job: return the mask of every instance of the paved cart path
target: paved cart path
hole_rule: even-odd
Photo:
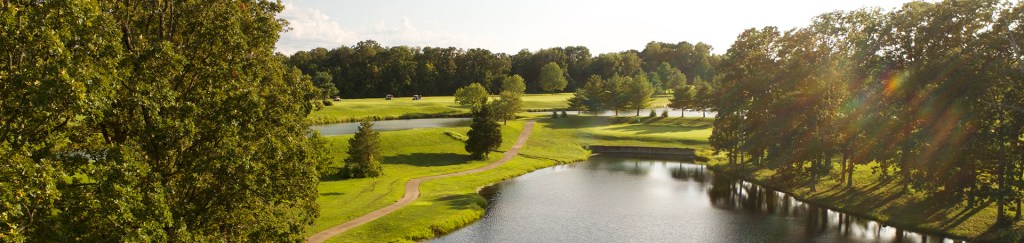
[[[534,121],[527,121],[514,144],[509,150],[505,152],[502,158],[485,166],[469,170],[445,174],[415,178],[408,181],[405,185],[405,193],[401,199],[390,205],[354,219],[319,232],[307,238],[307,241],[316,243],[323,242],[334,236],[398,210],[418,199],[420,194],[419,187],[423,182],[435,179],[449,177],[465,175],[486,171],[497,167],[509,161],[517,155],[520,149],[524,146],[532,131],[534,125]]]

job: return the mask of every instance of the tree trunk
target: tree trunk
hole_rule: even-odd
[[[706,110],[701,110],[702,112],[702,118],[706,118]]]
[[[640,109],[637,109],[637,111],[636,116],[640,116]]]
[[[853,159],[851,158],[848,162],[849,164],[847,168],[847,186],[848,188],[852,188],[853,174],[855,168],[855,164]]]
[[[681,109],[681,117],[685,117],[685,109]]]
[[[616,116],[620,115],[618,114],[618,110],[616,109],[614,115],[615,113],[615,117]]]
[[[996,196],[997,204],[997,224],[1002,224],[1006,222],[1004,210],[1006,185],[1005,174],[1007,167],[1005,158],[1000,163],[1000,171],[997,179],[998,183],[999,190],[997,192],[997,198]]]
[[[810,172],[811,176],[810,183],[810,192],[816,192],[817,171],[816,169],[817,165],[816,166],[817,162],[818,159],[813,159],[811,162]]]

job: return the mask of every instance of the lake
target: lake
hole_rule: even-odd
[[[955,242],[949,239],[902,230],[801,202],[783,194],[747,182],[716,174],[701,165],[680,161],[606,155],[596,155],[584,162],[543,169],[484,188],[480,193],[489,201],[486,216],[478,222],[439,238],[432,242]]]

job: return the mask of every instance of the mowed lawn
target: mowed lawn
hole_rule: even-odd
[[[472,160],[464,148],[463,142],[444,133],[451,132],[464,134],[469,130],[465,128],[439,128],[381,132],[381,147],[384,176],[376,178],[351,179],[343,180],[326,179],[321,181],[318,188],[320,194],[318,201],[322,213],[313,226],[307,229],[307,236],[383,207],[397,201],[404,193],[404,183],[412,178],[456,172],[483,166],[500,157],[500,153],[494,153],[486,160]],[[348,140],[352,135],[326,137],[329,148],[337,166],[343,165],[343,161],[347,156]],[[512,122],[502,127],[503,139],[501,150],[510,148],[522,127],[522,122]]]
[[[470,111],[470,107],[457,104],[453,96],[437,96],[435,97],[424,97],[420,100],[413,100],[409,97],[400,97],[389,101],[382,98],[349,99],[333,102],[333,106],[326,106],[321,109],[310,114],[308,119],[315,124],[321,124],[356,121],[366,118],[372,118],[377,120],[396,119],[429,118],[444,117],[467,116]],[[572,93],[560,93],[556,94],[528,94],[523,97],[524,104],[523,108],[527,110],[548,109],[563,109],[567,107],[567,100],[572,97]],[[496,99],[497,95],[491,98]]]
[[[686,118],[641,118],[641,123],[636,123],[636,117],[600,117],[571,115],[567,118],[546,118],[537,120],[531,137],[515,159],[492,170],[470,175],[432,180],[421,185],[421,198],[407,207],[330,239],[329,242],[375,242],[414,241],[433,238],[471,223],[483,216],[487,201],[476,192],[479,188],[538,169],[558,164],[584,160],[590,154],[583,146],[588,144],[635,145],[670,147],[690,147],[707,139],[706,134],[710,134],[710,119]],[[385,150],[401,148],[402,152],[385,152],[385,176],[381,178],[320,182],[321,217],[308,235],[385,206],[397,200],[402,195],[404,183],[410,178],[476,168],[497,159],[500,154],[494,153],[488,161],[468,161],[468,156],[457,141],[444,135],[445,131],[465,132],[467,128],[433,128],[382,133],[385,140],[396,139],[401,141],[385,142]],[[503,150],[512,144],[522,127],[523,121],[514,121],[503,127]],[[408,161],[401,163],[388,162],[388,156],[409,157]],[[331,137],[333,145],[351,136]],[[683,138],[670,138],[662,133],[679,135]],[[454,162],[439,162],[446,157]],[[413,162],[430,160],[436,162],[424,163]],[[395,147],[401,145],[411,146],[402,148]]]

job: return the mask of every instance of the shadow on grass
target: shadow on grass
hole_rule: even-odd
[[[585,116],[581,117],[577,116],[571,116],[564,118],[547,118],[538,120],[538,122],[544,124],[546,127],[554,129],[570,129],[585,128],[605,126],[611,124],[608,118],[604,117],[597,117]]]
[[[464,164],[472,160],[471,156],[467,154],[441,153],[414,153],[412,154],[405,154],[390,156],[383,158],[382,163],[387,164],[404,164],[418,166],[443,166],[460,164]]]
[[[336,192],[329,192],[325,193],[321,193],[318,195],[323,196],[338,196],[343,195],[346,193]]]
[[[657,125],[635,124],[637,125],[632,125],[610,128],[608,130],[616,131],[631,132],[642,135],[649,134],[654,134],[676,132],[685,132],[697,130],[702,130],[711,128],[711,125],[691,126],[671,126]]]
[[[481,197],[475,193],[467,193],[465,194],[449,195],[437,199],[438,203],[442,203],[451,209],[462,210],[467,209],[471,209],[475,205],[478,207],[482,208],[486,207],[486,200]]]

